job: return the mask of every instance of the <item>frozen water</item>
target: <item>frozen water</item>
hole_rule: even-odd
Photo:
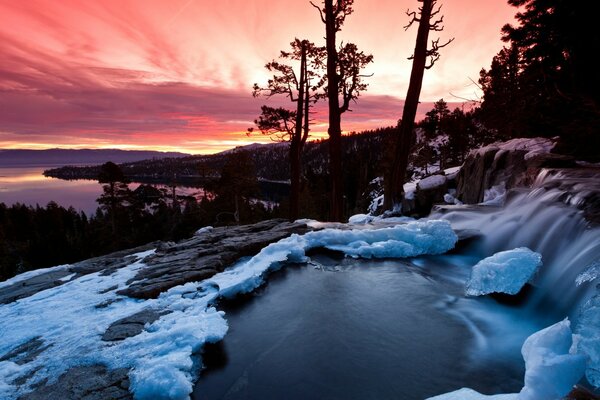
[[[570,326],[570,321],[565,319],[530,336],[524,343],[521,351],[525,361],[526,369],[523,388],[518,396],[518,400],[561,399],[571,391],[573,387],[582,377],[586,368],[586,356],[570,353],[573,342],[573,337]]]
[[[427,400],[483,400],[487,399],[504,400],[557,400],[561,399],[570,392],[575,384],[580,380],[584,373],[586,364],[586,357],[581,355],[571,353],[573,337],[570,327],[570,321],[566,319],[535,333],[526,339],[521,351],[525,361],[526,369],[523,389],[517,394],[502,394],[490,396],[481,394],[471,389],[464,388],[457,391],[433,397]]]
[[[589,382],[596,387],[600,387],[600,296],[597,295],[588,300],[582,308],[575,330],[577,335],[576,346],[578,352],[589,356],[589,364],[586,372],[586,376]]]
[[[466,284],[466,294],[470,296],[475,296],[484,295],[492,293],[505,293],[513,295],[518,293],[522,288],[534,275],[542,264],[541,255],[524,247],[516,249],[500,252],[482,260],[473,267],[470,278]]]

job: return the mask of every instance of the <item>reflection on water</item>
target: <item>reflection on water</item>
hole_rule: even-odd
[[[44,176],[43,171],[53,166],[36,166],[34,167],[0,167],[0,202],[9,205],[17,203],[34,206],[36,205],[45,206],[52,201],[66,208],[71,206],[78,210],[90,215],[94,214],[98,206],[96,199],[102,194],[102,186],[95,181],[85,180],[63,180]],[[197,188],[177,187],[177,195],[192,196],[198,197],[204,194],[202,189]],[[129,186],[133,191],[140,183],[131,183]],[[164,186],[154,185],[160,188]]]
[[[102,193],[102,188],[97,182],[81,180],[73,181],[66,181],[43,176],[43,172],[49,166],[37,166],[33,167],[0,167],[0,201],[8,205],[19,203],[35,206],[37,204],[44,206],[52,200],[60,205],[66,207],[72,206],[79,211],[83,211],[88,215],[94,212],[97,206],[95,199]]]

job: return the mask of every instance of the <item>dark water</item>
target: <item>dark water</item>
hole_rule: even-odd
[[[460,303],[454,295],[461,296],[462,287],[454,281],[465,272],[448,275],[448,269],[458,266],[437,265],[434,259],[425,260],[432,267],[427,271],[415,265],[394,260],[375,261],[316,257],[328,267],[317,269],[310,265],[289,267],[271,276],[268,284],[249,299],[222,306],[231,329],[221,344],[209,347],[204,357],[207,367],[198,381],[193,396],[196,400],[223,399],[420,399],[468,386],[486,393],[513,392],[522,388],[523,367],[519,352],[520,345],[529,332],[525,332],[499,354],[479,355],[474,350],[477,346],[473,331],[468,329],[459,310],[464,304],[448,313],[448,303]],[[494,320],[493,313],[487,314],[485,304],[467,303],[467,307]],[[476,333],[485,336],[485,329]]]

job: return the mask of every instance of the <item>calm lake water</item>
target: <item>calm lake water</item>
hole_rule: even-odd
[[[33,206],[37,204],[44,206],[53,201],[64,207],[72,207],[89,215],[93,214],[98,206],[96,200],[102,192],[102,186],[95,181],[85,180],[76,180],[70,181],[47,177],[43,176],[43,171],[50,168],[57,167],[57,165],[49,165],[45,166],[11,167],[0,167],[0,202],[9,205],[20,203]],[[178,188],[177,193],[181,195],[192,195],[201,193],[201,189],[195,188],[183,188]],[[134,190],[139,184],[132,182],[129,187]]]
[[[95,212],[97,205],[96,200],[102,192],[102,188],[97,182],[84,180],[68,181],[43,176],[43,170],[57,166],[33,166],[29,167],[0,167],[0,201],[8,205],[19,203],[35,206],[37,204],[44,206],[52,200],[60,205],[66,207],[72,206],[76,209],[89,215]]]

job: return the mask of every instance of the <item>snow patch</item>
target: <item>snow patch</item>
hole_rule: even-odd
[[[445,184],[447,180],[446,176],[442,175],[433,175],[428,177],[427,177],[418,181],[417,185],[416,185],[419,190],[426,190],[436,188],[441,186]]]
[[[518,394],[507,394],[489,395],[485,395],[468,388],[463,388],[456,391],[449,393],[429,398],[425,400],[518,400]]]
[[[522,288],[534,275],[542,264],[541,258],[541,254],[532,251],[526,247],[522,247],[511,250],[500,252],[482,260],[473,267],[470,278],[466,284],[466,295],[471,296],[478,296],[493,293],[505,293],[513,295],[518,293]]]
[[[499,150],[495,157],[499,157],[500,152],[513,151],[526,151],[524,158],[527,160],[540,154],[548,153],[556,146],[556,140],[547,138],[535,137],[537,138],[518,138],[503,142],[497,142],[471,151],[468,155],[477,156],[475,155],[482,156],[488,151],[496,149]]]
[[[208,233],[213,230],[213,227],[211,226],[206,226],[197,230],[194,234],[194,236],[197,236],[202,235],[206,233]]]

